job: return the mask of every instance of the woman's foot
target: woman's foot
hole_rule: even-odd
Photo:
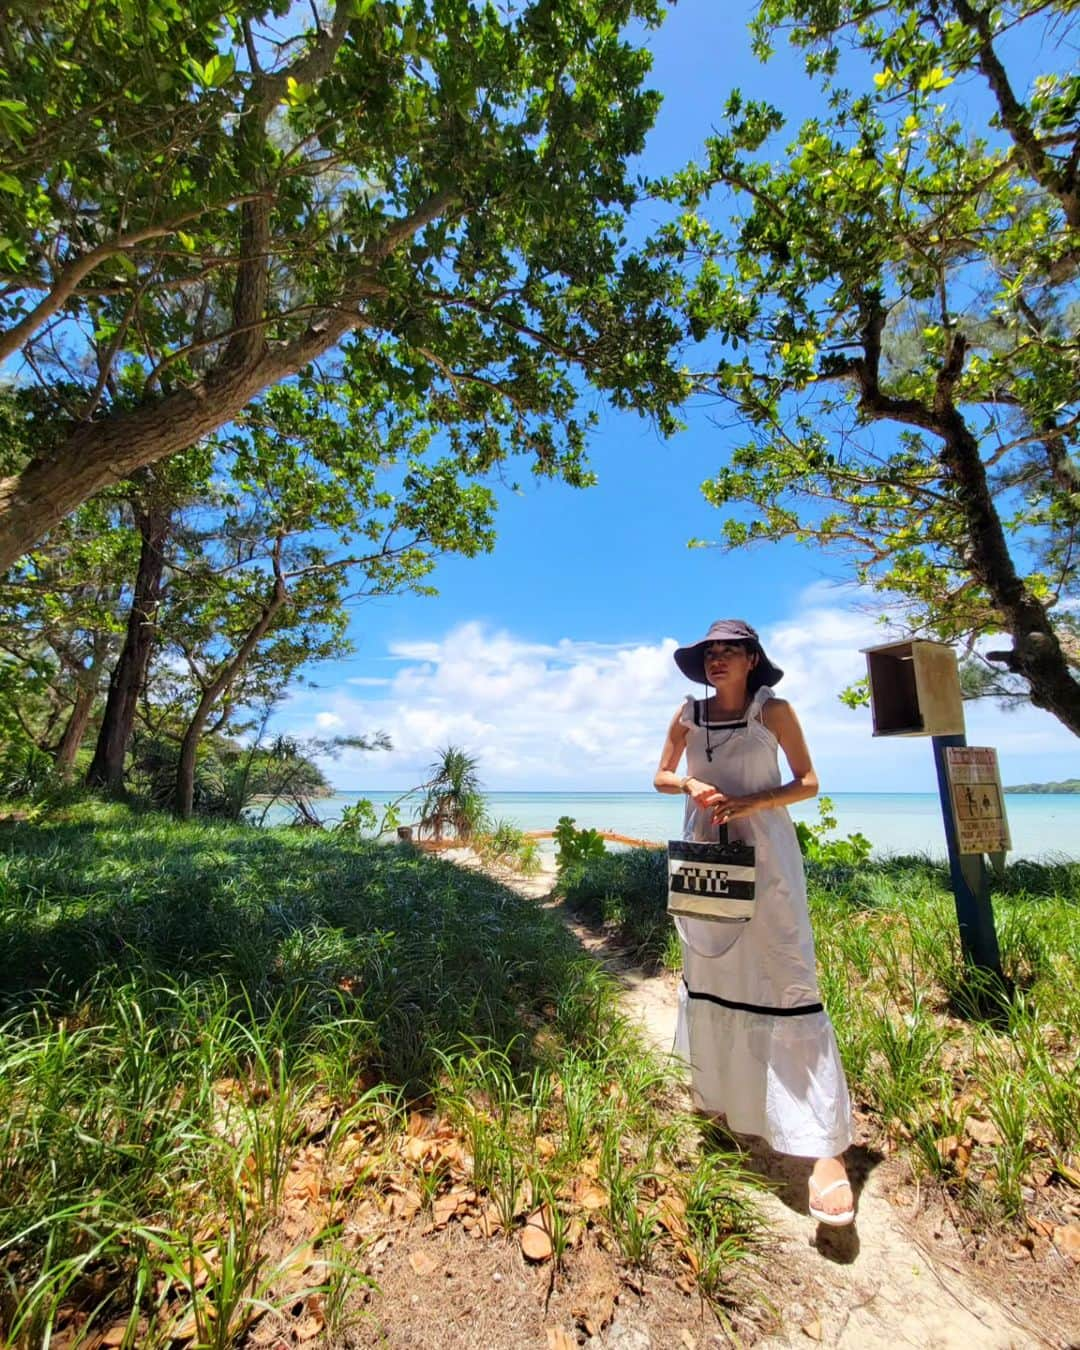
[[[815,1164],[809,1180],[809,1212],[817,1221],[834,1226],[844,1226],[854,1221],[854,1196],[842,1158],[821,1158]]]

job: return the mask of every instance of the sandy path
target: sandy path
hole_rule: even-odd
[[[770,1226],[772,1241],[762,1263],[761,1275],[766,1291],[771,1288],[785,1331],[757,1343],[768,1347],[821,1345],[849,1350],[970,1350],[971,1346],[1001,1350],[1068,1345],[1068,1339],[1049,1340],[979,1291],[964,1271],[945,1256],[929,1252],[908,1229],[885,1187],[887,1169],[875,1167],[868,1150],[853,1148],[849,1167],[859,1196],[855,1227],[837,1230],[815,1225],[806,1212],[807,1161],[776,1155],[759,1142],[751,1150],[752,1164],[778,1188],[761,1196],[760,1206]],[[586,949],[604,964],[623,985],[625,1009],[640,1022],[648,1039],[663,1053],[670,1053],[675,1033],[677,986],[673,975],[647,976],[596,933],[576,923],[560,904],[552,906]],[[534,878],[499,877],[520,892],[542,902],[548,898],[553,878],[549,870]],[[470,863],[464,854],[453,861]]]

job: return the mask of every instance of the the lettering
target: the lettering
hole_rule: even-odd
[[[727,895],[729,892],[727,871],[712,868],[689,866],[679,868],[679,874],[683,881],[682,889],[700,894]]]

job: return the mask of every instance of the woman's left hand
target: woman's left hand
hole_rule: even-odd
[[[720,800],[713,805],[713,822],[719,825],[724,825],[735,819],[746,816],[762,808],[763,802],[756,796],[731,796],[720,793]]]

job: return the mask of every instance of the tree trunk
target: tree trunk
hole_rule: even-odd
[[[1004,627],[1014,641],[1012,651],[987,654],[1029,682],[1031,702],[1056,716],[1075,735],[1080,736],[1080,681],[1076,680],[1044,605],[1030,591],[1015,569],[1002,523],[989,487],[977,441],[958,411],[950,408],[944,412],[941,430],[945,445],[941,456],[956,487],[956,499],[964,515],[970,540],[970,567],[1003,617]]]
[[[457,205],[454,192],[442,191],[423,202],[409,215],[391,222],[364,251],[362,268],[310,323],[307,329],[286,344],[266,347],[265,327],[258,327],[255,340],[234,333],[221,360],[197,384],[103,419],[75,426],[65,443],[47,456],[34,459],[16,475],[0,479],[0,574],[4,573],[51,528],[104,487],[130,476],[133,472],[186,449],[224,424],[262,391],[319,358],[360,323],[363,302],[369,295],[384,295],[386,286],[379,273],[379,265],[423,228]]]
[[[55,754],[55,766],[58,776],[67,783],[73,777],[74,761],[85,737],[96,695],[96,688],[79,684],[76,689],[74,706]]]
[[[963,333],[954,330],[937,381],[932,405],[916,399],[891,398],[880,389],[879,376],[886,311],[875,293],[867,297],[862,339],[864,357],[850,362],[849,369],[860,385],[860,410],[876,420],[890,420],[928,430],[941,439],[943,475],[963,519],[968,548],[966,566],[987,593],[1002,619],[1002,628],[1013,640],[1012,650],[986,654],[1028,682],[1031,702],[1056,716],[1074,735],[1080,736],[1080,686],[1046,608],[1018,575],[975,436],[954,403],[955,385],[963,369],[967,346]]]
[[[215,702],[230,689],[248,661],[258,643],[268,630],[274,618],[286,603],[287,591],[280,570],[280,541],[275,553],[275,582],[273,591],[258,620],[248,632],[233,657],[204,689],[182,740],[176,787],[176,812],[183,819],[190,819],[193,813],[196,762],[198,746]]]
[[[104,486],[130,476],[137,469],[184,450],[232,416],[262,388],[265,381],[234,374],[211,391],[184,390],[138,408],[76,428],[62,449],[46,458],[31,461],[17,476],[0,480],[0,571],[5,570],[33,546],[38,539]]]
[[[123,786],[125,760],[133,732],[138,697],[144,685],[154,636],[157,612],[160,603],[164,568],[164,547],[171,525],[171,513],[160,507],[151,506],[136,510],[136,520],[142,540],[136,581],[123,648],[111,676],[105,710],[93,758],[87,774],[87,785],[117,791]]]

